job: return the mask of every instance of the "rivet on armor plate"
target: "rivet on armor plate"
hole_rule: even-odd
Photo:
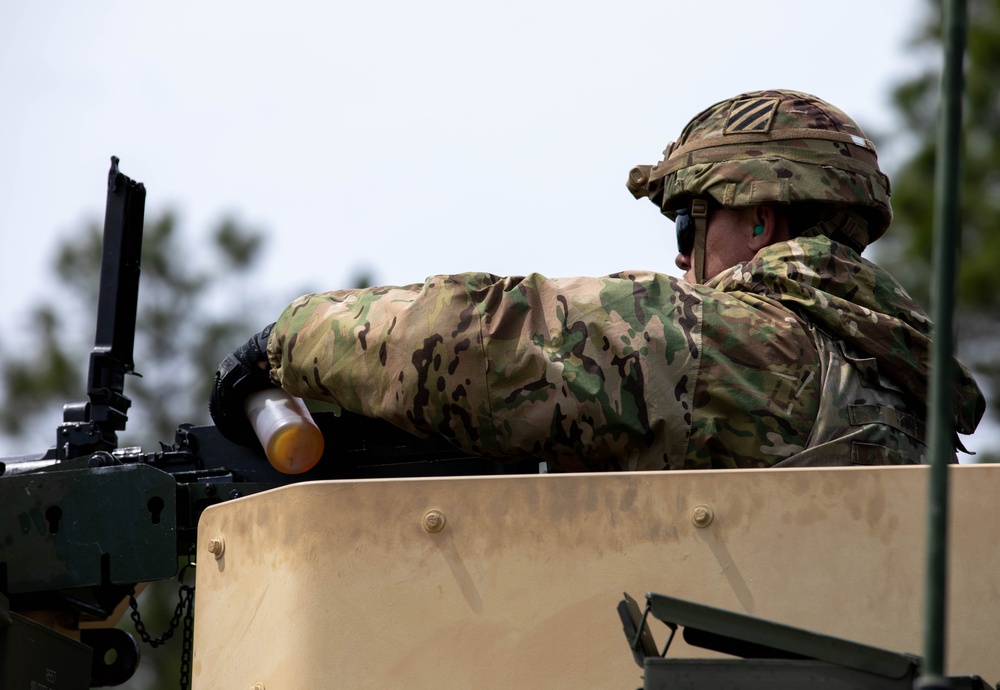
[[[699,504],[693,508],[691,515],[692,521],[696,527],[703,528],[708,526],[714,521],[714,511],[709,505]]]
[[[445,515],[439,510],[430,510],[423,516],[423,526],[426,531],[434,533],[439,532],[443,529],[446,523]]]

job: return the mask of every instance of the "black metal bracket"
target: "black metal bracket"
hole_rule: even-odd
[[[678,626],[683,628],[683,639],[690,645],[749,660],[759,660],[799,662],[817,662],[890,679],[914,678],[919,674],[920,658],[753,617],[655,593],[647,593],[646,611],[640,616],[637,602],[626,593],[617,608],[636,663],[644,667],[647,659],[665,657]],[[658,652],[647,622],[650,614],[668,626],[672,632],[662,652]]]

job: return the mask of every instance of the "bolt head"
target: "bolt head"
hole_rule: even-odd
[[[691,515],[692,521],[695,526],[701,528],[709,526],[714,521],[714,512],[710,505],[703,504],[698,504],[693,509]]]
[[[439,510],[430,510],[423,516],[423,526],[426,531],[433,533],[439,532],[445,527],[446,521],[445,515]]]
[[[223,537],[218,536],[208,541],[207,546],[207,550],[217,559],[221,558],[225,550],[225,543]]]

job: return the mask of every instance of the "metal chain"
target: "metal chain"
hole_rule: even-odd
[[[182,645],[180,677],[181,690],[189,690],[191,682],[193,651],[194,604],[194,588],[190,587],[190,595],[188,598],[183,622]]]
[[[194,597],[195,586],[183,584],[183,579],[188,568],[194,568],[196,564],[190,561],[178,573],[179,590],[178,603],[170,620],[166,631],[159,637],[154,637],[148,632],[139,612],[134,586],[129,594],[130,615],[140,639],[155,649],[167,642],[181,624],[182,614],[183,620],[180,682],[181,690],[190,689],[193,651]]]

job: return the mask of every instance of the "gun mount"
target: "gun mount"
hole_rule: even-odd
[[[113,648],[120,660],[111,667],[95,662],[90,682],[82,687],[117,684],[130,677],[138,660],[138,649],[130,636],[120,630],[79,628],[110,619],[137,584],[176,577],[180,560],[193,552],[200,513],[212,505],[295,482],[360,477],[510,473],[526,467],[468,457],[444,442],[422,442],[380,421],[322,412],[314,416],[327,436],[335,439],[314,471],[294,476],[282,474],[268,464],[261,449],[241,448],[222,437],[213,426],[180,425],[172,442],[151,453],[135,448],[119,449],[117,433],[125,429],[131,402],[124,390],[126,375],[135,374],[133,358],[146,187],[122,174],[113,156],[109,172],[95,344],[90,356],[86,402],[65,405],[55,444],[43,453],[0,460],[0,590],[5,617],[18,623],[4,629],[4,659],[20,656],[14,639],[37,626],[17,612],[41,613],[94,650],[94,661]],[[69,655],[80,643],[69,637],[44,635],[43,655],[65,638]],[[0,672],[0,690],[15,686],[11,679]]]

